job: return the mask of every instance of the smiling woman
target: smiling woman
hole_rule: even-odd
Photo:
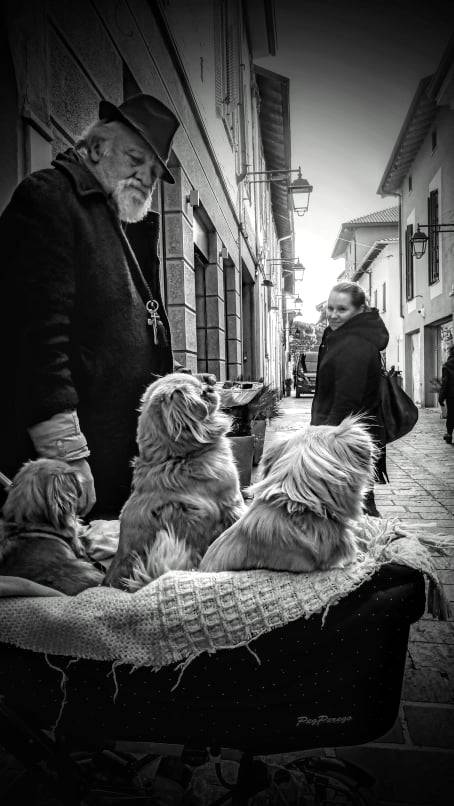
[[[380,450],[380,456],[375,468],[377,481],[384,484],[387,479],[385,457],[383,426],[379,419],[379,393],[381,373],[381,352],[388,344],[388,332],[376,309],[368,309],[363,289],[357,283],[343,282],[334,286],[329,295],[327,311],[329,325],[324,332],[319,351],[316,386],[312,407],[311,425],[337,425],[350,414],[364,414],[369,430]],[[369,515],[378,516],[372,489],[365,498],[365,510]]]
[[[366,307],[366,301],[363,289],[353,284],[345,284],[350,287],[344,291],[335,289],[344,284],[337,285],[333,288],[329,296],[327,307],[327,316],[329,325],[332,330],[336,330],[352,318],[363,312]]]

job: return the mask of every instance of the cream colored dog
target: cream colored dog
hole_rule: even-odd
[[[330,569],[350,563],[355,558],[355,542],[348,523],[361,517],[364,492],[371,486],[376,449],[372,439],[359,417],[347,417],[339,426],[312,426],[270,447],[262,459],[262,479],[250,488],[254,496],[251,506],[237,522],[220,535],[208,549],[200,565],[200,571],[219,571],[263,568],[298,572]]]
[[[229,441],[225,436],[229,426],[229,419],[219,412],[219,396],[213,387],[188,374],[174,373],[161,378],[149,386],[142,399],[137,434],[139,454],[135,460],[131,495],[120,513],[120,534],[118,550],[106,576],[105,584],[135,590],[170,569],[195,569],[211,541],[242,515],[245,509]]]
[[[77,517],[79,500],[82,490],[76,470],[69,464],[62,461],[42,458],[25,463],[15,476],[2,511],[3,519],[0,523],[0,574],[21,577],[34,581],[68,594],[76,594],[88,587],[100,585],[105,574],[92,563],[86,553],[83,541],[84,528]]]

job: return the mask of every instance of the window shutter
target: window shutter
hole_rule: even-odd
[[[406,297],[407,301],[413,299],[414,295],[414,271],[411,239],[413,235],[413,225],[409,225],[406,227],[405,240],[405,249],[406,263],[405,267],[406,275]]]
[[[216,111],[221,116],[223,115],[226,92],[225,62],[226,46],[225,0],[218,0],[215,5],[214,18],[215,73],[215,91]]]
[[[295,292],[295,288],[294,273],[293,272],[289,273],[285,273],[283,279],[283,286],[284,294],[292,295],[293,296]]]
[[[231,108],[236,107],[239,101],[240,60],[239,55],[239,26],[237,16],[236,4],[231,3],[229,9],[227,39],[227,102]]]
[[[438,190],[434,190],[430,192],[428,199],[428,223],[433,226],[429,227],[428,238],[428,279],[429,285],[433,284],[439,280],[439,233],[433,227],[438,224],[439,220],[438,209],[439,209]]]

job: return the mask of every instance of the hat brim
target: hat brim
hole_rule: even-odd
[[[163,169],[162,179],[168,183],[175,184],[175,179],[164,161],[159,154],[152,143],[144,132],[138,127],[136,123],[129,119],[127,115],[123,114],[115,105],[105,100],[101,100],[99,107],[99,119],[109,121],[118,120],[134,130],[141,136],[152,150]]]

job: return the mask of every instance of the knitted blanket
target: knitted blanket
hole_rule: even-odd
[[[169,572],[134,594],[110,588],[99,587],[88,589],[75,596],[56,597],[0,598],[0,641],[33,651],[88,659],[112,661],[137,666],[150,666],[156,670],[176,662],[188,663],[199,654],[244,645],[263,634],[297,619],[325,611],[368,579],[385,563],[396,562],[422,571],[428,579],[431,590],[428,601],[432,615],[447,618],[448,608],[431,557],[420,536],[402,533],[393,522],[365,517],[354,527],[362,548],[355,562],[344,569],[298,574],[260,570],[255,571],[214,573],[188,572]]]

